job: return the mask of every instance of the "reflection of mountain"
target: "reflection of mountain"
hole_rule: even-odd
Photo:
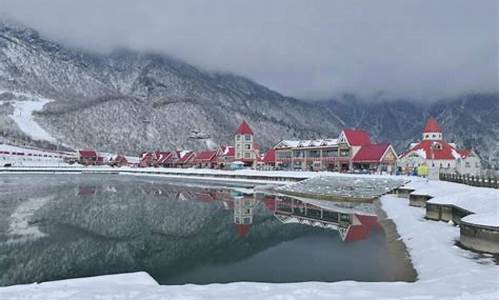
[[[263,203],[252,196],[221,189],[212,189],[174,186],[155,179],[147,180],[122,176],[56,176],[49,178],[27,177],[12,186],[12,196],[16,205],[0,206],[0,214],[7,222],[0,221],[0,285],[144,270],[162,283],[183,282],[170,279],[183,272],[192,272],[208,266],[229,266],[238,264],[285,243],[292,243],[279,255],[294,262],[294,257],[286,257],[294,248],[294,241],[311,236],[332,248],[342,244],[336,236],[320,228],[295,224],[283,226],[268,208],[273,206],[267,198]],[[38,227],[44,236],[33,240],[19,239],[8,233],[10,217],[22,203],[28,203],[34,196],[50,199],[28,216],[27,223]],[[335,255],[359,251],[359,262],[374,270],[391,268],[382,258],[372,263],[367,253],[374,252],[384,256],[383,235],[377,235],[371,243],[361,247],[339,249]],[[245,219],[249,212],[251,216],[251,229],[241,236],[239,231],[234,229],[236,217]],[[244,277],[221,277],[220,281],[243,280],[258,280],[253,277],[245,277],[246,272],[238,272]],[[313,273],[303,280],[320,280]],[[268,268],[267,264],[256,263],[255,268]],[[334,280],[330,271],[323,280]],[[334,259],[330,251],[323,258]],[[211,276],[198,282],[210,282]],[[374,280],[372,276],[364,280]]]

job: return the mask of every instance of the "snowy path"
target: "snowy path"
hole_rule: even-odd
[[[38,285],[22,285],[0,288],[0,299],[175,299],[355,299],[498,299],[498,267],[488,258],[474,258],[474,254],[454,246],[454,241],[458,238],[459,232],[458,228],[442,222],[427,221],[423,219],[424,209],[408,206],[407,200],[388,195],[381,198],[382,205],[388,216],[396,223],[398,232],[407,246],[418,275],[418,281],[414,283],[396,282],[384,282],[376,283],[347,281],[332,283],[309,282],[284,284],[251,283],[169,286],[159,286],[144,272],[43,283]]]
[[[38,124],[34,119],[32,113],[35,111],[41,111],[46,103],[50,102],[53,100],[43,99],[37,100],[15,101],[10,102],[14,105],[14,112],[10,117],[14,120],[20,129],[26,134],[33,138],[33,139],[44,140],[54,143],[56,143],[56,139],[53,137]]]

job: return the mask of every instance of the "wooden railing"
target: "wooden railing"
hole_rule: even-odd
[[[499,184],[498,177],[473,176],[468,175],[464,175],[444,173],[439,173],[439,179],[445,181],[460,183],[468,185],[480,187],[499,188]]]

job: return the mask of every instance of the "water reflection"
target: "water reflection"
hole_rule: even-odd
[[[378,219],[375,213],[375,208],[374,204],[330,202],[315,200],[316,205],[289,197],[282,197],[266,200],[271,202],[267,207],[274,207],[274,214],[278,220],[286,224],[294,223],[334,230],[338,231],[343,241],[353,241],[366,239],[372,230],[381,229]]]
[[[0,176],[0,285],[5,285],[142,270],[146,271],[163,284],[200,283],[243,281],[287,282],[317,280],[325,281],[352,280],[378,281],[383,280],[401,280],[394,274],[394,263],[386,250],[384,231],[379,229],[373,205],[337,203],[311,200],[306,202],[288,197],[254,194],[251,190],[169,184],[162,180],[120,176],[66,176],[62,175],[44,176],[13,175],[9,177]],[[310,259],[301,263],[304,256]]]

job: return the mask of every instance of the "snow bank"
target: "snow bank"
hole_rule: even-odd
[[[476,224],[481,225],[492,227],[498,227],[499,225],[499,218],[497,212],[492,212],[494,213],[484,213],[472,214],[461,219],[461,221],[472,224]]]
[[[431,199],[428,201],[429,203],[453,205],[460,207],[474,213],[489,213],[498,211],[498,204],[499,194],[498,190],[489,188],[483,188],[467,186],[464,185],[464,188],[458,192],[455,190],[447,190],[443,188],[442,195]]]

